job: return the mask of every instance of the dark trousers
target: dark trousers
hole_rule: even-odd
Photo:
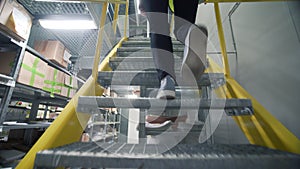
[[[169,0],[143,0],[143,4],[145,9],[146,15],[149,22],[150,27],[151,45],[152,53],[156,68],[158,71],[158,77],[160,80],[167,75],[171,75],[175,80],[174,62],[173,49],[170,34],[170,25],[168,21],[168,5]],[[174,0],[174,12],[175,16],[174,23],[174,33],[177,39],[183,43],[184,43],[188,30],[191,25],[195,23],[195,21],[198,5],[198,0]]]

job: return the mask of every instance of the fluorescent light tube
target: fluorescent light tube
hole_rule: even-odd
[[[92,29],[97,29],[97,27],[94,22],[95,21],[89,20],[54,20],[44,19],[40,19],[39,21],[41,26],[47,29],[58,29],[71,30],[75,30]]]

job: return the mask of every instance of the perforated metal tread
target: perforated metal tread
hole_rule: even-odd
[[[122,47],[136,47],[134,46],[143,47],[150,47],[150,40],[146,41],[148,40],[130,40],[122,43]],[[185,45],[178,41],[172,41],[173,47],[181,46],[182,47]]]
[[[148,47],[121,47],[116,50],[119,52],[139,52],[137,51],[151,52],[151,50],[150,46]],[[184,50],[184,48],[182,47],[175,47],[177,48],[173,48],[173,52],[183,52]]]
[[[121,47],[117,49],[117,56],[120,57],[152,57],[151,47]],[[184,49],[183,47],[178,47],[180,48],[174,48],[173,51],[173,55],[176,57],[183,57],[183,53]]]
[[[148,68],[154,69],[156,68],[152,57],[114,57],[116,58],[111,58],[109,62],[110,67],[114,70],[141,70],[150,69]],[[175,71],[180,71],[181,66],[182,62],[182,59],[176,58],[175,61],[175,66],[174,64]]]
[[[195,110],[202,109],[200,110],[207,109],[224,109],[230,115],[252,115],[252,105],[251,100],[247,99],[212,99],[214,100],[208,99],[183,99],[165,100],[153,98],[114,98],[110,97],[88,96],[79,97],[77,109],[78,112],[90,113],[97,110],[98,107],[103,108],[129,108],[148,109],[155,110],[155,109],[159,110],[166,109],[164,110],[173,109]]]
[[[119,71],[107,72],[103,71],[105,72],[99,72],[98,75],[98,81],[102,86],[117,85],[128,85],[126,86],[133,85],[143,86],[154,87],[158,87],[160,83],[157,76],[157,71]],[[199,86],[206,86],[219,87],[219,86],[224,84],[225,83],[225,79],[224,74],[220,73],[210,73],[208,74],[203,74],[201,78],[198,83]]]
[[[121,51],[117,52],[117,56],[120,57],[152,57],[152,53],[149,49],[149,51],[145,51],[141,50],[140,51],[134,52]],[[183,57],[183,51],[177,52],[176,51],[172,53],[175,55],[173,56],[178,57]]]
[[[75,143],[50,150],[45,150],[37,153],[35,160],[35,167],[38,168],[71,167],[98,168],[152,168],[175,169],[192,168],[217,169],[222,168],[227,169],[255,169],[267,169],[282,168],[297,169],[300,163],[300,159],[299,155],[289,153],[253,145],[212,145],[202,144],[188,145],[180,144],[174,147],[169,147],[166,145],[132,144],[112,143],[114,144],[89,142],[87,143]]]

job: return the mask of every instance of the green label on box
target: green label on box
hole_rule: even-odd
[[[39,58],[35,58],[34,62],[32,67],[30,67],[30,66],[23,63],[22,64],[21,66],[26,70],[30,71],[32,74],[30,80],[29,85],[32,86],[34,85],[35,77],[36,75],[42,77],[40,78],[44,78],[46,76],[40,72],[37,71],[37,67],[38,63],[40,60]]]
[[[54,87],[61,86],[61,87],[65,85],[64,84],[56,81],[57,76],[57,72],[58,72],[55,68],[54,73],[54,75],[52,81],[50,80],[45,80],[44,83],[47,84],[48,84],[52,87],[43,87],[43,90],[50,92],[50,96],[53,97],[54,97],[55,92],[56,93],[60,93],[62,91],[59,89],[57,89]]]

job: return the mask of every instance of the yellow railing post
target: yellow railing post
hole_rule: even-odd
[[[229,77],[230,75],[230,69],[228,61],[226,46],[224,35],[222,23],[221,18],[220,11],[218,3],[214,3],[215,14],[216,20],[218,31],[218,33],[220,44],[222,56],[223,56],[222,59],[224,67],[224,72],[226,77]]]
[[[94,63],[92,71],[92,77],[95,79],[99,78],[98,77],[98,68],[100,60],[101,51],[103,42],[103,35],[104,29],[106,18],[106,14],[107,10],[108,2],[104,2],[102,7],[102,11],[100,21],[98,35],[96,49],[94,59]]]
[[[115,4],[114,14],[113,25],[114,35],[116,35],[117,29],[117,23],[119,8],[120,4],[115,3],[117,4]]]
[[[126,6],[125,13],[125,17],[124,32],[124,37],[127,37],[127,32],[128,18],[129,4],[129,0],[126,0]]]
[[[103,42],[104,28],[106,17],[108,2],[113,1],[118,4],[124,4],[124,1],[107,0],[103,4],[102,12],[99,27],[97,43],[92,74],[66,106],[63,110],[61,114],[49,127],[45,132],[34,145],[22,160],[17,166],[16,169],[30,169],[34,167],[34,162],[36,154],[38,151],[56,147],[71,143],[79,140],[82,133],[88,122],[90,115],[84,113],[76,112],[78,98],[81,96],[90,96],[101,95],[105,91],[102,87],[98,85],[97,79],[98,75],[98,71],[104,71],[109,69],[108,60],[116,54],[118,46],[119,48],[123,41],[127,40],[126,36],[119,42],[107,56],[103,62],[99,66],[101,50]],[[86,0],[92,2],[101,2],[105,0]],[[128,17],[128,0],[127,3],[127,15]]]

